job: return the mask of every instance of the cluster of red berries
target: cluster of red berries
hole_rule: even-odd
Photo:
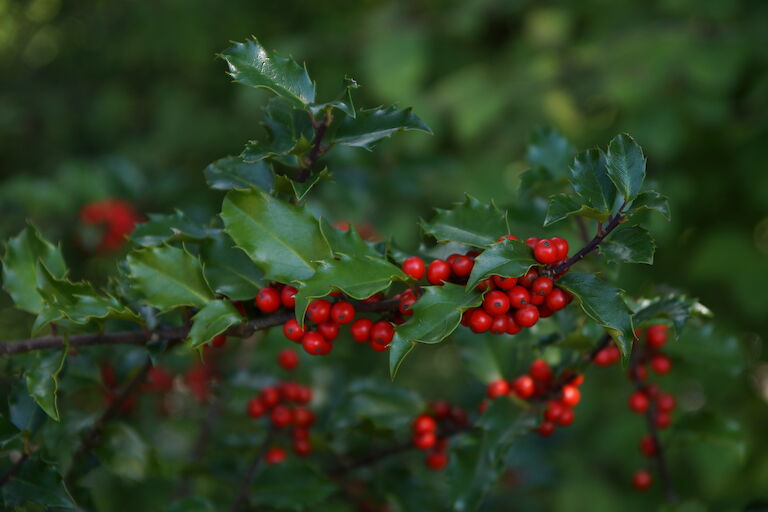
[[[315,420],[315,415],[306,405],[311,401],[312,395],[311,389],[294,382],[285,382],[262,389],[259,395],[249,400],[247,404],[247,414],[252,418],[257,419],[268,414],[272,427],[283,433],[287,427],[291,427],[290,436],[293,452],[300,456],[305,456],[311,454],[312,448],[309,438],[309,430]],[[280,446],[271,446],[265,454],[265,461],[270,464],[275,464],[283,461],[286,456],[285,450]]]
[[[579,387],[583,381],[583,375],[577,375],[570,372],[565,372],[556,378],[550,366],[543,359],[537,359],[530,366],[527,374],[519,376],[511,382],[501,378],[490,382],[487,387],[487,397],[492,400],[501,396],[512,395],[527,401],[546,401],[546,407],[543,411],[543,418],[536,431],[542,436],[549,436],[553,434],[557,426],[568,426],[575,420],[574,407],[581,401],[581,393]],[[482,413],[487,408],[488,402],[484,401],[480,408]]]
[[[131,204],[119,199],[107,199],[86,204],[80,210],[80,220],[85,226],[99,228],[99,238],[95,243],[94,249],[98,252],[105,253],[119,251],[124,245],[127,237],[133,230],[136,224],[142,220]],[[91,242],[81,236],[83,245],[90,249]]]
[[[460,407],[451,407],[446,401],[437,401],[430,404],[428,413],[417,416],[412,423],[412,442],[415,448],[428,452],[425,458],[425,465],[432,470],[442,470],[448,463],[448,454],[447,450],[448,438],[451,434],[465,429],[468,424],[468,418],[466,412]]]

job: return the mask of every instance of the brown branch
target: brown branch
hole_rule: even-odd
[[[149,342],[163,340],[177,342],[186,339],[189,333],[190,327],[171,327],[148,331],[127,331],[73,335],[68,338],[68,346],[72,348],[96,345],[128,345],[143,346]],[[62,336],[49,336],[38,338],[12,341],[0,342],[0,355],[14,355],[31,351],[62,348],[65,344]],[[272,315],[258,318],[243,324],[231,327],[223,333],[228,336],[247,337],[257,331],[280,325],[294,317],[293,312],[280,312]],[[354,308],[360,312],[380,312],[393,310],[397,308],[398,301],[393,299],[371,303],[357,303]]]
[[[328,109],[323,120],[318,122],[312,117],[311,119],[315,132],[312,146],[308,155],[304,162],[299,175],[296,179],[297,182],[304,183],[309,179],[313,168],[317,161],[331,146],[322,147],[322,141],[329,125],[332,120],[332,115]]]
[[[274,429],[270,428],[261,446],[249,465],[243,478],[234,500],[229,510],[231,512],[237,512],[241,510],[243,506],[247,501],[249,488],[252,484],[257,471],[263,460],[275,435]]]

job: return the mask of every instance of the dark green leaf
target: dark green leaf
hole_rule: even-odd
[[[403,324],[397,327],[396,331],[402,339],[424,343],[438,343],[451,334],[459,325],[463,311],[471,307],[478,306],[482,301],[482,295],[474,290],[466,292],[463,286],[447,283],[442,286],[430,286],[424,288],[424,293],[413,306],[413,315]]]
[[[230,76],[237,82],[256,88],[265,88],[290,101],[302,109],[315,100],[315,85],[309,78],[306,68],[297,64],[293,59],[279,56],[266,50],[256,39],[252,38],[243,43],[238,42],[223,52],[220,56],[227,62]]]
[[[287,155],[295,150],[299,141],[302,137],[311,138],[312,129],[309,117],[305,111],[296,110],[288,103],[280,98],[272,98],[265,109],[264,125],[270,138],[265,141],[249,141],[241,155],[243,161],[251,163],[260,161],[268,157]]]
[[[640,192],[645,177],[646,159],[640,146],[628,134],[619,134],[609,144],[606,160],[608,175],[618,190],[624,197],[625,202],[633,201]]]
[[[192,319],[193,323],[189,334],[188,341],[193,348],[198,348],[211,341],[212,338],[222,333],[231,326],[239,324],[243,322],[243,318],[234,306],[228,300],[215,300],[210,302],[197,312]]]
[[[363,148],[371,150],[378,141],[391,136],[398,131],[411,130],[417,130],[432,134],[431,130],[422,120],[412,113],[411,108],[400,110],[393,105],[386,108],[379,108],[363,110],[359,110],[354,118],[349,116],[344,116],[338,123],[334,123],[330,140],[332,143]]]
[[[474,265],[466,286],[467,290],[474,289],[479,282],[493,275],[497,275],[505,277],[518,277],[524,275],[530,267],[537,264],[533,257],[532,250],[525,243],[515,240],[505,240],[495,244],[481,253],[474,261]]]
[[[696,299],[682,295],[672,295],[665,297],[661,297],[650,300],[641,301],[639,307],[633,317],[634,322],[636,326],[640,327],[666,319],[671,321],[675,328],[675,335],[678,339],[688,320],[693,316],[712,316],[712,313]]]
[[[376,249],[375,244],[367,242],[361,238],[357,230],[351,225],[348,230],[343,231],[334,227],[325,219],[320,219],[320,225],[321,231],[331,248],[334,254],[346,254],[352,256],[363,256],[382,257],[381,253]]]
[[[542,127],[534,130],[531,134],[526,153],[526,160],[534,168],[543,168],[550,172],[554,177],[567,176],[569,165],[576,151],[574,147],[561,134],[550,128],[546,127]]]
[[[317,220],[300,207],[286,203],[259,190],[250,191],[230,191],[225,198],[221,214],[225,224],[225,230],[265,274],[264,280],[275,280],[286,283],[311,277],[315,271],[315,261],[329,257],[332,252],[320,230]]]
[[[668,220],[670,220],[670,210],[668,200],[668,198],[654,191],[647,191],[639,194],[636,199],[632,202],[631,208],[627,211],[627,215],[632,215],[639,212],[639,211],[646,210],[656,211],[660,213]]]
[[[425,233],[432,236],[439,242],[451,241],[477,247],[484,247],[497,241],[500,236],[510,234],[506,211],[500,211],[493,202],[485,204],[468,195],[463,203],[457,203],[450,210],[436,209],[436,214],[430,222],[422,222],[422,228]]]
[[[38,262],[42,261],[55,277],[64,277],[66,273],[66,267],[60,248],[45,240],[34,226],[30,224],[16,237],[9,240],[6,245],[3,260],[3,287],[13,299],[17,307],[31,313],[40,313],[43,308],[43,302],[37,290],[37,282]]]
[[[394,386],[392,383],[370,379],[354,381],[345,387],[345,393],[340,399],[337,406],[332,409],[334,428],[347,428],[365,420],[369,421],[380,428],[392,430],[398,432],[410,424],[414,416],[422,412],[425,407],[425,403],[418,394],[411,390]]]
[[[193,496],[181,499],[164,509],[167,512],[215,512],[216,509],[211,501],[200,496]]]
[[[336,290],[341,291],[348,296],[357,299],[364,299],[390,286],[394,280],[406,281],[407,277],[401,270],[380,256],[351,256],[344,254],[340,254],[334,259],[317,261],[317,272],[307,280],[299,281],[298,290],[295,299],[296,318],[302,323],[308,304],[312,298],[323,297]]]
[[[415,347],[415,343],[401,338],[399,334],[396,334],[391,343],[389,349],[389,360],[390,376],[393,381],[399,369],[406,357]]]
[[[616,189],[609,178],[604,154],[599,149],[592,149],[578,154],[574,159],[570,168],[570,181],[573,188],[583,199],[586,205],[608,215],[612,209],[616,198]]]
[[[608,263],[638,263],[653,264],[654,254],[656,246],[655,241],[647,230],[639,226],[628,226],[616,230],[610,237],[608,241],[604,241],[599,247],[599,251],[604,257]]]
[[[489,344],[498,343],[497,339],[490,339],[490,336],[479,335],[472,333],[471,339],[467,339],[457,333],[454,337],[459,348],[459,352],[467,370],[476,378],[480,381],[487,384],[493,380],[503,377],[502,369],[496,354]]]
[[[141,246],[157,246],[167,242],[178,241],[197,241],[203,239],[207,234],[205,228],[199,225],[190,219],[180,210],[176,210],[173,214],[163,215],[153,214],[149,214],[149,220],[136,226],[130,237],[132,241]]]
[[[129,254],[127,260],[130,277],[138,290],[149,304],[161,310],[168,310],[181,306],[203,307],[214,298],[213,293],[205,279],[199,259],[183,249],[167,246],[140,249]]]
[[[310,191],[321,181],[331,179],[331,175],[327,168],[323,168],[320,172],[313,172],[311,176],[305,181],[301,182],[282,176],[278,177],[278,179],[282,178],[288,180],[295,196],[298,201],[303,200]]]
[[[10,421],[21,431],[32,433],[36,431],[46,420],[46,415],[43,411],[32,398],[28,392],[26,382],[19,380],[12,385],[10,393],[8,397],[8,404]],[[30,353],[30,357],[33,357]]]
[[[24,376],[29,394],[45,413],[55,421],[59,421],[60,417],[57,404],[58,378],[67,356],[67,348],[61,351],[43,352],[37,352],[27,360]]]
[[[578,196],[563,193],[554,195],[549,198],[549,203],[544,225],[545,227],[562,220],[570,216],[575,215],[583,216],[603,222],[607,220],[610,216],[610,212],[606,211],[598,210],[582,203],[582,199]]]
[[[740,460],[744,460],[748,448],[746,436],[740,424],[733,418],[727,418],[708,410],[702,410],[695,413],[686,414],[676,422],[674,433],[675,440],[679,441],[684,440],[695,444],[699,447],[707,446],[711,449],[717,446],[731,450]]]
[[[569,272],[557,281],[557,285],[571,292],[580,304],[584,312],[599,324],[604,327],[616,342],[624,357],[628,357],[634,335],[632,319],[629,309],[624,301],[620,290],[600,280],[593,274]]]
[[[69,493],[61,475],[56,468],[36,457],[27,460],[0,490],[3,502],[7,510],[27,511],[38,510],[80,510]]]
[[[211,189],[223,190],[259,188],[268,192],[273,189],[275,178],[273,171],[267,162],[259,161],[252,163],[244,162],[240,156],[228,156],[209,164],[204,171],[207,184]]]
[[[200,256],[204,265],[204,274],[212,289],[218,294],[223,295],[233,300],[248,300],[254,298],[263,284],[262,278],[263,273],[242,250],[234,246],[234,243],[226,233],[219,232],[212,235],[201,244]]]
[[[18,438],[20,432],[18,428],[7,418],[0,412],[0,448],[4,447],[9,443]]]
[[[103,439],[98,446],[96,454],[103,464],[114,474],[129,480],[141,480],[146,473],[150,459],[150,449],[135,429],[126,423],[118,422],[111,422],[106,425]]]
[[[336,486],[325,476],[306,465],[293,461],[287,461],[282,464],[268,467],[255,480],[250,492],[250,501],[257,507],[298,510],[313,510],[315,505],[320,504],[336,490]]]

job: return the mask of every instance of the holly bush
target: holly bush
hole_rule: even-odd
[[[369,225],[355,225],[327,213],[342,210],[355,181],[380,169],[360,164],[336,177],[331,156],[370,151],[388,137],[425,137],[433,132],[412,110],[393,106],[362,108],[355,99],[357,81],[339,76],[337,93],[321,100],[305,66],[266,48],[253,38],[234,44],[219,54],[234,82],[271,93],[263,108],[263,130],[238,153],[212,162],[202,173],[208,186],[221,200],[220,212],[206,222],[183,210],[141,217],[128,202],[112,199],[91,203],[82,210],[74,244],[83,252],[121,253],[102,262],[109,278],[89,282],[69,267],[64,250],[32,222],[4,244],[3,287],[20,313],[13,317],[31,337],[3,342],[2,388],[8,399],[0,406],[0,449],[3,454],[0,496],[9,510],[478,510],[508,510],[513,499],[523,508],[545,508],[548,500],[539,493],[557,479],[558,451],[576,458],[585,447],[578,439],[597,428],[602,442],[590,446],[602,465],[581,467],[564,486],[605,481],[619,497],[637,490],[632,507],[698,510],[697,482],[686,473],[709,455],[734,468],[746,451],[740,423],[719,413],[730,398],[717,380],[735,377],[745,367],[740,343],[712,323],[710,310],[684,291],[659,283],[651,289],[625,291],[614,284],[623,265],[653,265],[656,243],[649,227],[670,216],[669,200],[646,181],[646,156],[629,134],[618,134],[599,147],[579,152],[554,129],[534,129],[525,154],[530,168],[520,175],[519,194],[485,202],[468,195],[411,225],[419,244],[401,244]],[[613,501],[605,499],[579,508],[611,508]]]

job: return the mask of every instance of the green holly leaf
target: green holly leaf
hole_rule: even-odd
[[[31,396],[25,379],[19,379],[14,381],[8,396],[8,404],[9,418],[12,424],[22,432],[29,434],[35,433],[46,420],[46,415],[40,407]],[[18,356],[25,364],[27,359],[35,359],[40,353],[37,352]],[[35,364],[31,361],[30,366]]]
[[[264,109],[265,115],[263,124],[269,136],[267,141],[249,141],[241,155],[242,160],[249,163],[254,163],[269,157],[282,156],[294,152],[301,138],[311,139],[313,131],[309,116],[303,111],[294,109],[292,105],[280,98],[272,98]]]
[[[246,190],[252,188],[258,188],[270,192],[274,187],[275,176],[268,162],[259,161],[252,163],[245,162],[240,156],[229,156],[220,159],[208,165],[204,171],[205,178],[209,187],[216,190],[231,190],[235,189]]]
[[[413,315],[403,324],[395,328],[397,333],[404,340],[431,344],[438,343],[451,334],[459,325],[463,311],[469,308],[478,306],[482,301],[482,294],[474,290],[465,291],[463,286],[447,283],[442,286],[430,286],[424,288],[424,293],[413,306]]]
[[[318,267],[314,275],[309,278],[298,282],[298,291],[295,298],[295,310],[297,319],[302,325],[306,310],[311,299],[326,296],[333,291],[340,291],[352,298],[361,300],[387,288],[396,280],[404,281],[408,278],[400,269],[381,257],[365,256],[352,256],[340,253],[335,259],[317,261]]]
[[[206,229],[190,219],[181,210],[177,210],[172,214],[149,214],[149,220],[137,225],[129,238],[139,246],[157,246],[168,242],[183,241],[199,241],[207,236]]]
[[[19,438],[20,431],[7,417],[0,412],[0,448],[4,448],[6,446],[10,443]]]
[[[204,264],[204,276],[216,294],[222,295],[234,300],[248,300],[254,298],[264,284],[262,279],[263,273],[242,250],[236,247],[234,243],[225,232],[214,233],[200,245],[200,257]]]
[[[325,103],[311,105],[310,110],[314,116],[318,116],[323,112],[329,109],[338,109],[351,118],[356,118],[356,110],[351,95],[351,91],[360,87],[358,83],[353,79],[349,77],[344,77],[344,86],[343,99],[341,99]]]
[[[563,193],[550,196],[548,208],[544,223],[545,227],[574,215],[584,216],[602,222],[606,221],[610,216],[610,211],[602,211],[589,206],[583,203],[581,197]]]
[[[492,202],[485,204],[467,194],[464,203],[456,203],[452,209],[436,209],[436,216],[428,223],[422,221],[422,228],[425,234],[432,236],[439,242],[452,241],[471,246],[483,248],[497,241],[500,236],[510,234],[506,211],[502,211]]]
[[[600,280],[593,274],[569,272],[563,276],[557,281],[557,285],[572,293],[580,305],[585,314],[604,327],[615,341],[621,351],[624,358],[628,357],[634,335],[632,318],[630,310],[622,298],[622,291]]]
[[[683,415],[680,419],[676,421],[674,432],[675,446],[681,441],[691,443],[699,449],[708,449],[713,450],[724,449],[732,451],[741,462],[745,459],[748,447],[746,435],[740,423],[732,417],[725,417],[707,409]]]
[[[609,144],[606,161],[608,175],[613,182],[619,192],[623,195],[626,202],[634,200],[640,192],[645,177],[646,159],[641,148],[632,137],[626,134],[619,134]]]
[[[498,275],[506,277],[518,277],[524,275],[532,266],[537,264],[533,256],[532,250],[523,242],[505,239],[487,249],[475,258],[474,265],[466,286],[467,291],[474,289],[480,281],[494,275]]]
[[[37,290],[38,272],[38,262],[43,262],[53,275],[60,278],[65,276],[67,271],[60,247],[55,246],[43,238],[39,231],[30,223],[19,235],[6,242],[5,253],[2,260],[3,268],[3,287],[13,299],[17,307],[34,314],[40,313],[44,306],[42,298]]]
[[[333,251],[334,255],[343,254],[354,256],[362,256],[381,257],[382,255],[376,248],[374,243],[367,242],[361,238],[357,230],[352,225],[347,231],[343,231],[334,227],[325,219],[320,219],[320,228],[323,235]]]
[[[67,357],[67,348],[60,351],[30,353],[25,359],[24,372],[25,380],[29,394],[42,410],[55,421],[60,421],[57,399],[57,394],[59,385],[58,378]]]
[[[321,232],[317,220],[302,208],[286,203],[259,190],[230,191],[224,201],[221,215],[224,221],[226,231],[236,243],[264,273],[264,280],[274,280],[286,283],[311,277],[315,271],[315,261],[331,256],[331,250]]]
[[[202,266],[198,258],[192,255],[186,250],[168,246],[143,248],[129,254],[126,261],[131,279],[148,304],[165,311],[181,306],[203,307],[214,298],[213,293],[205,279]]]
[[[583,198],[585,205],[601,212],[608,218],[613,207],[616,197],[616,189],[608,175],[605,156],[599,149],[591,149],[578,154],[571,163],[570,172],[570,182],[574,190]]]
[[[18,469],[0,489],[0,495],[6,510],[26,511],[30,510],[83,510],[78,507],[70,494],[60,473],[56,468],[37,457],[32,457],[22,464]]]
[[[344,391],[331,411],[331,423],[335,429],[346,429],[365,421],[370,422],[378,428],[399,432],[408,427],[414,417],[424,411],[425,404],[420,395],[409,389],[398,387],[388,382],[368,378],[360,380],[355,380],[345,386]]]
[[[216,336],[222,333],[232,326],[237,325],[243,322],[243,318],[235,307],[228,300],[215,300],[210,302],[197,312],[192,319],[192,326],[189,333],[188,342],[192,348],[199,348],[203,345],[209,342]]]
[[[675,329],[675,337],[678,338],[690,318],[695,316],[704,317],[711,317],[713,313],[696,299],[683,295],[670,295],[665,297],[660,297],[650,300],[640,300],[633,316],[634,324],[639,327],[644,327],[665,320],[671,321]]]
[[[242,43],[238,42],[219,55],[228,63],[229,74],[235,81],[251,87],[267,89],[289,101],[300,108],[304,108],[315,101],[315,85],[310,79],[305,67],[299,65],[291,58],[283,57],[268,51],[260,44],[255,37]]]
[[[303,463],[290,459],[284,463],[271,467],[269,471],[263,472],[250,488],[250,501],[257,508],[268,508],[284,510],[313,510],[337,490],[336,486],[329,478],[318,471]]]
[[[150,463],[150,448],[133,427],[123,422],[111,422],[106,425],[103,438],[95,452],[100,461],[114,474],[125,479],[135,481],[143,479]]]
[[[621,228],[613,232],[608,241],[604,241],[599,247],[599,250],[608,263],[636,263],[653,264],[654,254],[656,246],[654,239],[647,230],[639,226],[630,226]]]
[[[363,148],[371,151],[376,143],[382,139],[390,137],[395,133],[399,131],[415,130],[432,134],[431,129],[418,117],[414,114],[410,108],[399,110],[393,105],[389,107],[363,110],[358,110],[355,117],[345,116],[331,126],[330,143]]]
[[[559,133],[553,129],[548,127],[542,127],[534,130],[531,134],[526,152],[526,161],[534,168],[542,168],[549,172],[554,177],[567,176],[569,165],[576,151],[575,147],[571,145],[569,141]]]
[[[459,349],[459,353],[465,366],[470,373],[481,382],[487,384],[493,380],[503,377],[502,365],[500,364],[499,357],[492,347],[492,345],[498,345],[497,335],[479,335],[475,333],[465,336],[464,332],[470,333],[467,331],[459,331],[453,337]]]
[[[301,182],[291,179],[286,176],[278,176],[278,180],[285,180],[290,186],[296,199],[299,201],[303,200],[310,191],[321,181],[330,179],[331,175],[327,167],[318,172],[313,172],[311,176],[305,181]]]
[[[394,380],[399,369],[408,354],[414,349],[416,344],[411,341],[403,339],[400,335],[396,333],[389,347],[389,360],[390,376],[392,380]]]
[[[671,219],[668,198],[654,191],[647,191],[639,194],[636,199],[632,202],[631,206],[625,214],[629,216],[644,210],[656,211],[660,213],[668,220]]]

